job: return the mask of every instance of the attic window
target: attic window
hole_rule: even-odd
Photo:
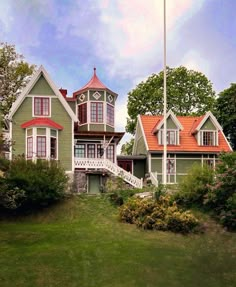
[[[178,145],[179,143],[179,131],[175,129],[171,130],[172,129],[167,129],[166,136],[166,141],[167,145]],[[163,133],[164,135],[164,131],[162,128],[160,131],[159,129],[158,136],[158,141],[160,145],[163,145],[164,144]]]
[[[218,145],[218,133],[215,131],[200,131],[200,145],[205,146],[214,146]]]
[[[50,112],[49,98],[39,97],[35,97],[34,100],[34,116],[49,116]]]

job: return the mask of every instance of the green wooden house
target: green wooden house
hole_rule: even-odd
[[[166,183],[175,183],[179,182],[182,176],[186,175],[188,171],[194,163],[205,164],[215,167],[218,157],[221,152],[227,152],[232,151],[232,149],[226,138],[220,125],[217,120],[211,112],[209,112],[202,116],[197,117],[185,116],[176,116],[171,110],[166,115],[167,127],[166,139],[167,143],[167,157],[166,166],[167,174]],[[145,172],[150,175],[153,183],[163,183],[163,134],[164,120],[162,116],[139,115],[138,118],[134,143],[133,150],[133,156],[145,156],[146,161]]]
[[[115,176],[120,176],[127,182],[133,186],[138,187],[142,187],[142,180],[117,165],[116,149],[118,144],[124,133],[115,132],[115,103],[117,98],[117,94],[110,90],[98,79],[95,68],[91,79],[84,87],[73,93],[73,97],[68,97],[66,89],[58,89],[44,68],[41,66],[13,105],[8,116],[9,130],[9,134],[13,144],[10,151],[10,159],[18,155],[23,155],[28,160],[35,160],[39,159],[59,161],[65,170],[76,182],[78,192],[84,192],[97,193],[105,183],[108,177]]]

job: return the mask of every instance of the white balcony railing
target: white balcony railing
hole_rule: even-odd
[[[85,158],[75,158],[75,168],[94,169],[105,169],[107,170],[116,176],[120,177],[125,181],[137,188],[142,188],[143,184],[143,180],[138,178],[120,167],[114,163],[107,159],[103,159]]]

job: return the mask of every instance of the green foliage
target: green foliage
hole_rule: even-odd
[[[198,164],[194,164],[190,170],[189,169],[188,175],[183,178],[179,185],[179,190],[175,193],[173,193],[172,198],[178,203],[180,203],[186,205],[194,205],[196,204],[202,206],[205,195],[208,193],[209,189],[209,185],[213,183],[214,175],[214,170],[206,165],[202,167],[202,166]]]
[[[25,87],[29,79],[35,69],[35,65],[30,65],[24,61],[24,57],[16,52],[15,47],[16,46],[5,43],[0,43],[0,102],[0,106],[4,115],[8,114],[10,107],[11,109],[12,104],[20,93],[23,87]]]
[[[17,158],[10,163],[9,169],[5,172],[5,176],[2,180],[5,188],[1,192],[1,197],[7,198],[1,202],[12,202],[16,201],[15,208],[27,209],[31,209],[35,207],[45,206],[64,197],[68,179],[63,169],[54,161],[41,161],[39,160],[35,163],[31,161],[27,161],[22,158]],[[6,208],[7,204],[3,203],[2,206]],[[13,202],[11,206],[15,206]]]
[[[213,184],[210,187],[210,189],[205,198],[204,204],[213,210],[219,218],[221,223],[228,228],[236,230],[236,152],[233,153],[221,154],[220,161],[216,169],[216,177]]]
[[[121,154],[124,155],[132,155],[132,151],[134,142],[134,138],[131,139],[131,140],[123,144],[121,148]]]
[[[194,230],[199,224],[198,220],[188,211],[183,211],[178,208],[175,202],[171,202],[169,196],[160,196],[158,200],[154,201],[150,199],[130,198],[124,205],[120,207],[119,212],[120,220],[131,224],[135,224],[139,227],[145,229],[155,230],[170,231],[181,233],[188,233]]]
[[[204,114],[208,111],[213,109],[215,98],[215,93],[211,83],[204,74],[196,71],[190,70],[182,66],[175,68],[167,68],[167,97],[168,109],[171,109],[177,115],[200,115]],[[163,70],[158,74],[152,74],[146,81],[139,84],[133,90],[128,93],[128,104],[127,106],[129,118],[127,120],[126,131],[134,134],[138,115],[141,114],[148,114],[155,115],[163,113]]]
[[[217,99],[216,106],[217,118],[219,122],[223,128],[224,133],[230,142],[234,150],[236,150],[236,83],[232,83],[231,86],[220,93],[218,98]]]

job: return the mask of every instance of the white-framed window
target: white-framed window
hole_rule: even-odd
[[[199,145],[204,146],[214,146],[218,145],[218,133],[217,131],[207,130],[203,130],[199,132]]]
[[[34,116],[50,116],[50,98],[48,97],[34,97],[33,100],[33,104]]]
[[[103,102],[91,102],[90,107],[91,107],[90,110],[90,114],[91,122],[94,123],[102,123],[103,121]]]
[[[166,166],[167,174],[175,174],[175,159],[167,158]]]
[[[26,155],[27,159],[39,158],[46,159],[58,159],[58,131],[54,129],[48,128],[39,128],[35,127],[26,130]]]
[[[178,145],[179,143],[179,130],[175,129],[167,129],[166,134],[166,141],[167,145]],[[162,145],[164,144],[164,140],[163,136],[164,134],[164,130],[162,129],[160,129],[158,133],[158,141],[160,145]]]

